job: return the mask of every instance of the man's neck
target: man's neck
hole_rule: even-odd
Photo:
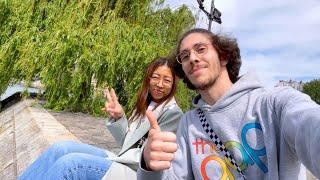
[[[217,78],[215,83],[210,87],[205,90],[199,90],[199,92],[202,98],[206,103],[210,105],[214,105],[232,86],[233,84],[230,79],[228,75],[227,71],[222,71],[219,77]]]

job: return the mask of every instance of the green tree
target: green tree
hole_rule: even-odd
[[[54,1],[36,0],[14,0],[10,1],[0,0],[0,93],[2,94],[9,84],[22,81],[30,82],[35,78],[40,78],[46,89],[47,107],[59,110],[82,111],[97,114],[101,113],[100,108],[103,104],[104,100],[101,90],[106,86],[114,87],[119,97],[120,103],[124,105],[127,111],[131,111],[146,67],[155,57],[168,55],[174,47],[178,36],[187,29],[194,25],[195,18],[187,7],[183,6],[174,11],[169,8],[159,8],[164,0],[89,0],[73,1],[58,0]],[[181,84],[177,95],[183,109],[189,109],[192,93]]]
[[[304,84],[303,88],[303,92],[309,95],[313,101],[314,100],[316,103],[320,104],[320,79],[315,79],[311,81]]]

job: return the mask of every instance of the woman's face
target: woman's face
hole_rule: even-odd
[[[153,101],[158,103],[164,100],[163,98],[164,98],[170,94],[173,84],[173,78],[172,73],[169,67],[165,65],[157,67],[150,78],[150,85],[149,92],[151,95]]]

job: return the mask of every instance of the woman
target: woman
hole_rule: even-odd
[[[174,95],[176,88],[176,78],[171,64],[167,58],[158,58],[151,63],[147,69],[143,82],[142,87],[139,93],[132,116],[127,120],[122,107],[119,103],[116,95],[113,89],[106,89],[105,94],[107,101],[103,110],[108,113],[107,127],[116,140],[122,147],[118,155],[116,155],[111,152],[86,144],[69,141],[64,141],[55,143],[32,164],[18,179],[102,179],[136,179],[136,171],[140,159],[142,147],[147,136],[150,126],[149,122],[145,116],[147,110],[151,110],[156,117],[161,130],[166,131],[176,131],[177,126],[182,113],[175,100]]]

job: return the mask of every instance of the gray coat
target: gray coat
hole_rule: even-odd
[[[120,151],[117,155],[107,150],[108,159],[113,161],[111,166],[103,178],[103,180],[115,179],[120,180],[132,179],[136,179],[136,171],[138,167],[141,155],[142,147],[135,147],[136,143],[144,136],[148,133],[150,126],[149,121],[145,117],[141,120],[141,124],[137,128],[130,137],[127,137],[128,121],[125,116],[116,121],[113,119],[109,119],[106,123],[108,129],[115,139],[122,147]],[[182,117],[183,113],[177,104],[173,97],[167,104],[163,103],[156,108],[153,112],[157,119],[159,125],[162,131],[168,131],[175,132],[179,123],[180,118]]]

